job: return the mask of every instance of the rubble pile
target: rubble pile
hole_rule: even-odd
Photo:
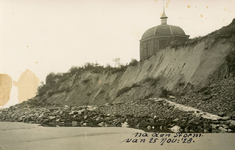
[[[225,114],[219,114],[222,116],[221,119],[216,119],[212,120],[203,118],[198,112],[198,114],[192,111],[184,111],[180,110],[166,102],[162,100],[158,101],[151,99],[143,99],[141,100],[131,101],[124,103],[109,104],[105,105],[97,106],[88,106],[72,107],[66,105],[62,107],[41,107],[37,108],[33,107],[30,108],[25,105],[21,104],[5,109],[1,110],[0,115],[0,121],[17,122],[22,122],[40,124],[44,126],[56,126],[91,127],[128,127],[141,129],[146,131],[157,132],[199,132],[197,133],[233,132],[235,129],[235,121],[229,116],[225,116]]]
[[[196,108],[206,112],[209,112],[217,115],[222,113],[232,117],[233,118],[235,118],[235,78],[229,78],[227,79],[221,80],[221,81],[215,84],[213,84],[209,86],[196,91],[196,90],[190,92],[186,95],[184,96],[178,97],[175,99],[170,99],[173,101],[178,103]]]

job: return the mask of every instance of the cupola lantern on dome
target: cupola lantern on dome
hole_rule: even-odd
[[[172,25],[168,25],[167,22],[168,17],[167,17],[165,12],[165,8],[163,6],[163,12],[160,18],[161,20],[161,24],[157,26],[153,27],[149,29],[143,34],[141,39],[140,42],[140,60],[143,60],[148,58],[152,56],[152,55],[156,55],[158,51],[165,48],[173,42],[178,41],[182,42],[186,41],[189,37],[189,35],[186,35],[183,29],[177,26]]]
[[[168,18],[165,13],[165,8],[163,6],[163,13],[161,17],[160,16],[161,21],[161,25],[166,25],[167,23],[167,18]]]

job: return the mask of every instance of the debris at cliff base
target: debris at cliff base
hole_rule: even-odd
[[[230,117],[222,119],[224,117],[218,117],[213,119],[209,118],[202,117],[201,112],[196,112],[192,110],[183,111],[177,106],[170,103],[164,99],[141,99],[143,100],[128,101],[130,102],[104,105],[96,106],[87,106],[73,107],[66,105],[62,107],[51,107],[53,106],[37,108],[33,107],[26,109],[27,107],[24,105],[17,105],[1,111],[0,116],[0,121],[16,122],[20,122],[40,124],[43,126],[54,126],[61,127],[59,126],[88,127],[128,127],[141,129],[150,132],[195,132],[199,133],[230,132],[234,132],[235,128],[234,124],[235,120],[231,120]],[[177,130],[174,129],[177,127]]]
[[[223,117],[224,116],[230,116],[231,118],[235,118],[235,77],[231,77],[226,79],[221,80],[199,90],[193,90],[183,96],[178,96],[177,98],[173,99],[168,99],[177,103],[193,107],[209,113],[216,114]]]

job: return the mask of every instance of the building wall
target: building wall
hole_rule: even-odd
[[[159,50],[166,48],[172,41],[178,41],[182,42],[188,39],[189,36],[168,36],[170,37],[164,36],[166,37],[154,37],[150,39],[142,41],[140,41],[140,60],[143,60],[148,58],[152,56],[157,54]]]
[[[166,38],[153,38],[145,41],[141,41],[140,44],[140,60],[143,60],[148,58],[154,55],[156,55],[159,50],[164,48],[169,44],[172,39]]]

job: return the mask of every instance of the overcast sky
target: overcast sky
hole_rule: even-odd
[[[168,17],[168,24],[179,26],[184,29],[185,33],[191,37],[202,36],[229,24],[235,16],[235,0],[165,0],[164,4],[162,0],[17,0],[0,0],[0,73],[5,73],[10,75],[13,79],[17,81],[21,73],[28,69],[33,72],[43,81],[47,74],[51,72],[66,72],[73,66],[78,66],[82,65],[86,62],[97,62],[102,65],[110,64],[114,65],[113,58],[120,58],[122,64],[128,63],[133,58],[139,60],[139,41],[143,33],[149,28],[160,24],[160,16],[162,12],[163,5],[166,5],[166,14]]]

